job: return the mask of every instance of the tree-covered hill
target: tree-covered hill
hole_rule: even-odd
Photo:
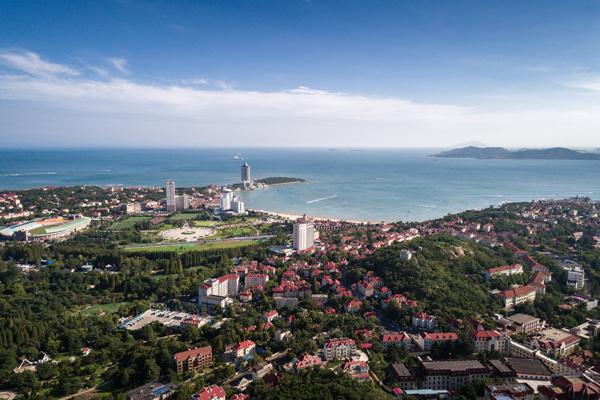
[[[386,285],[396,293],[404,293],[417,300],[425,310],[442,318],[466,318],[476,315],[489,313],[497,309],[497,304],[489,293],[489,288],[482,275],[483,270],[504,264],[508,261],[491,250],[477,244],[463,241],[447,235],[438,235],[414,240],[408,244],[396,245],[381,249],[364,260],[364,267],[375,272],[384,279]],[[402,248],[408,248],[414,251],[415,256],[409,261],[402,260],[399,253]]]
[[[263,400],[283,400],[287,399],[302,400],[328,400],[341,399],[352,400],[367,399],[376,400],[391,399],[391,396],[387,394],[374,384],[366,383],[360,383],[345,375],[338,375],[329,370],[325,370],[315,369],[302,374],[300,376],[292,375],[285,375],[276,387],[271,387],[263,383],[251,386],[250,393],[252,399]]]

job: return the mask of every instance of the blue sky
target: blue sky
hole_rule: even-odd
[[[62,1],[7,1],[0,6],[0,119],[0,137],[7,146],[175,146],[368,146],[447,146],[470,141],[509,146],[551,146],[600,147],[597,137],[600,126],[600,1],[592,1],[262,1]]]

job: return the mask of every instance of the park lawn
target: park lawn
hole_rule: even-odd
[[[219,237],[226,238],[242,237],[251,236],[256,236],[257,230],[251,227],[247,226],[240,227],[235,227],[231,228],[225,227],[218,229],[217,234]]]
[[[184,244],[174,244],[172,245],[164,244],[152,246],[147,246],[129,247],[122,249],[128,252],[148,253],[163,252],[172,252],[181,253],[193,251],[203,251],[233,248],[244,247],[256,244],[258,240],[242,240],[240,241],[228,241],[209,243],[204,243],[200,244],[196,243]]]
[[[117,302],[115,303],[97,304],[85,309],[80,310],[79,313],[85,316],[93,316],[98,315],[99,311],[103,311],[107,314],[113,314],[117,312],[121,306],[128,304],[127,302]]]
[[[131,228],[135,226],[135,224],[141,222],[149,220],[153,218],[149,216],[132,216],[126,218],[111,225],[109,229],[112,230],[122,230]]]
[[[186,220],[191,220],[198,217],[199,216],[204,215],[200,213],[178,213],[172,216],[168,219],[175,221]]]

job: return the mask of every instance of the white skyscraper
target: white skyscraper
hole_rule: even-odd
[[[190,208],[190,200],[188,195],[186,194],[182,194],[184,195],[175,196],[176,210],[179,211],[184,210]]]
[[[166,181],[166,198],[167,210],[168,212],[172,212],[176,211],[176,205],[175,186],[175,182],[171,180],[167,180],[169,181]]]
[[[295,250],[301,251],[313,247],[314,243],[314,225],[306,219],[300,219],[294,224],[293,229],[293,246]]]
[[[231,209],[234,213],[239,214],[243,214],[245,211],[245,207],[244,203],[239,197],[235,196],[234,196],[232,201],[231,202]]]
[[[251,182],[251,172],[249,164],[246,162],[245,161],[241,168],[241,178],[242,182]]]
[[[233,193],[230,189],[226,188],[223,188],[222,193],[220,199],[220,207],[222,211],[230,210],[232,207]]]

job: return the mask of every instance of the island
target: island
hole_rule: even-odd
[[[523,160],[528,159],[561,160],[600,160],[600,153],[584,152],[561,147],[542,149],[532,149],[510,150],[500,147],[485,147],[467,146],[469,147],[458,148],[431,155],[434,157],[441,158],[462,158],[485,159],[519,159]]]

